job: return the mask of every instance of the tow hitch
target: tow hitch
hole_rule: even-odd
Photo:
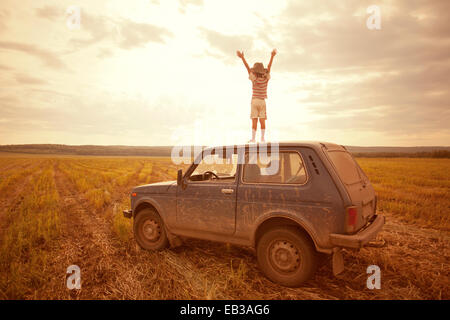
[[[344,271],[344,261],[342,251],[342,249],[338,247],[334,247],[333,250],[332,261],[332,265],[333,275],[335,276],[339,274]],[[375,240],[371,241],[364,245],[364,247],[372,247],[379,248],[386,247],[387,243],[385,239],[378,239],[380,240]]]
[[[387,243],[385,239],[378,239],[380,240],[375,240],[371,241],[364,246],[367,247],[372,247],[379,248],[386,247],[387,245]]]
[[[132,216],[132,210],[123,210],[123,213],[124,217],[129,218],[133,217]]]

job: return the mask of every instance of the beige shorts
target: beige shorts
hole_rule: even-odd
[[[250,118],[259,118],[266,119],[266,103],[264,99],[262,99],[252,98],[251,103],[251,111]]]

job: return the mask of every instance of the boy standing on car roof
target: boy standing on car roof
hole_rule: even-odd
[[[265,69],[263,63],[256,62],[252,68],[249,67],[244,57],[244,53],[241,51],[237,51],[237,56],[241,58],[249,74],[249,78],[252,82],[252,89],[253,91],[251,103],[251,110],[250,117],[252,120],[252,139],[248,142],[252,143],[256,142],[255,140],[257,127],[258,117],[261,125],[261,142],[265,142],[264,136],[265,132],[265,120],[267,119],[266,110],[266,104],[265,100],[267,97],[267,87],[270,76],[270,71],[273,59],[277,52],[275,48],[271,53],[271,57],[267,69]]]

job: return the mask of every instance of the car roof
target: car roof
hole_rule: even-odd
[[[324,147],[329,150],[346,150],[344,146],[333,143],[328,142],[314,141],[283,141],[281,142],[277,142],[255,143],[249,143],[237,145],[233,145],[211,146],[204,149],[206,150],[226,148],[246,148],[253,147],[257,146],[258,150],[260,146],[265,146],[270,147],[274,144],[278,144],[278,147],[310,147],[315,149],[319,148]]]

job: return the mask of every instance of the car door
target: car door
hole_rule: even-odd
[[[176,221],[178,229],[201,231],[211,233],[222,235],[233,234],[235,230],[236,204],[237,186],[236,172],[237,160],[233,170],[234,177],[232,178],[223,175],[224,168],[221,163],[215,164],[207,164],[204,158],[198,165],[194,171],[186,177],[184,186],[178,186],[177,195],[177,214]],[[219,175],[220,179],[211,178],[202,180],[200,174],[207,171],[212,171]]]
[[[269,212],[288,212],[295,213],[300,211],[307,214],[312,211],[314,204],[310,200],[310,193],[311,185],[307,183],[308,177],[303,158],[299,152],[295,150],[286,150],[280,149],[279,153],[271,155],[271,160],[266,164],[260,162],[254,163],[249,162],[247,153],[245,163],[241,171],[241,184],[239,187],[237,201],[237,234],[243,234],[247,232],[245,228],[252,225],[262,215]]]

